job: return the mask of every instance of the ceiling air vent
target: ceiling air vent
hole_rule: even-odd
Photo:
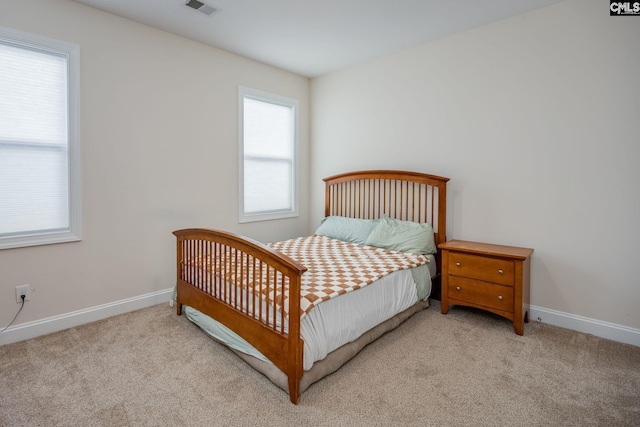
[[[186,6],[188,6],[194,9],[207,15],[211,15],[221,10],[197,0],[191,0],[186,3]]]

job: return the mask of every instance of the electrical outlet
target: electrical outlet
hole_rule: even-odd
[[[29,301],[31,292],[30,291],[30,285],[26,284],[21,286],[16,286],[16,302],[18,303],[22,303],[22,295],[26,296],[25,297],[24,301]]]

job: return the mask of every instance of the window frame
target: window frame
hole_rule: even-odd
[[[63,230],[47,231],[32,230],[20,234],[0,235],[0,250],[7,249],[79,241],[81,240],[81,208],[80,149],[80,46],[65,42],[0,26],[0,41],[21,48],[47,53],[66,58],[67,66],[67,126],[68,138],[67,143],[68,167],[68,203],[69,227]]]
[[[251,88],[240,86],[239,91],[239,188],[239,223],[244,223],[299,217],[298,200],[298,151],[299,137],[298,133],[299,111],[299,101],[294,99]],[[291,108],[293,113],[293,144],[291,160],[292,167],[291,178],[291,210],[273,211],[249,214],[245,213],[244,180],[245,161],[244,148],[244,102],[245,98]]]

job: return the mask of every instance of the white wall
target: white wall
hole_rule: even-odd
[[[15,285],[30,284],[34,291],[16,324],[33,322],[168,289],[175,285],[175,241],[171,231],[187,227],[212,227],[238,232],[263,241],[277,240],[303,235],[308,229],[308,183],[309,83],[308,79],[65,0],[0,1],[0,25],[77,44],[81,50],[81,127],[83,222],[83,238],[81,242],[0,251],[0,326],[7,326],[20,306],[15,301]],[[300,100],[300,147],[301,185],[300,218],[238,225],[238,117],[238,89],[240,85],[275,93]]]
[[[534,248],[531,278],[531,304],[547,310],[640,329],[640,278],[637,272],[640,236],[640,128],[638,120],[640,109],[640,54],[640,17],[611,17],[600,0],[569,1],[326,75],[312,81],[311,228],[318,224],[322,214],[322,177],[357,169],[409,169],[450,177],[447,237]]]

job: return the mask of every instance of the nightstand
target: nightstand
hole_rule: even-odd
[[[446,315],[451,305],[471,306],[494,313],[513,321],[516,334],[523,335],[524,322],[529,322],[530,278],[530,260],[533,249],[457,240],[452,240],[439,245],[442,259],[441,313]]]

